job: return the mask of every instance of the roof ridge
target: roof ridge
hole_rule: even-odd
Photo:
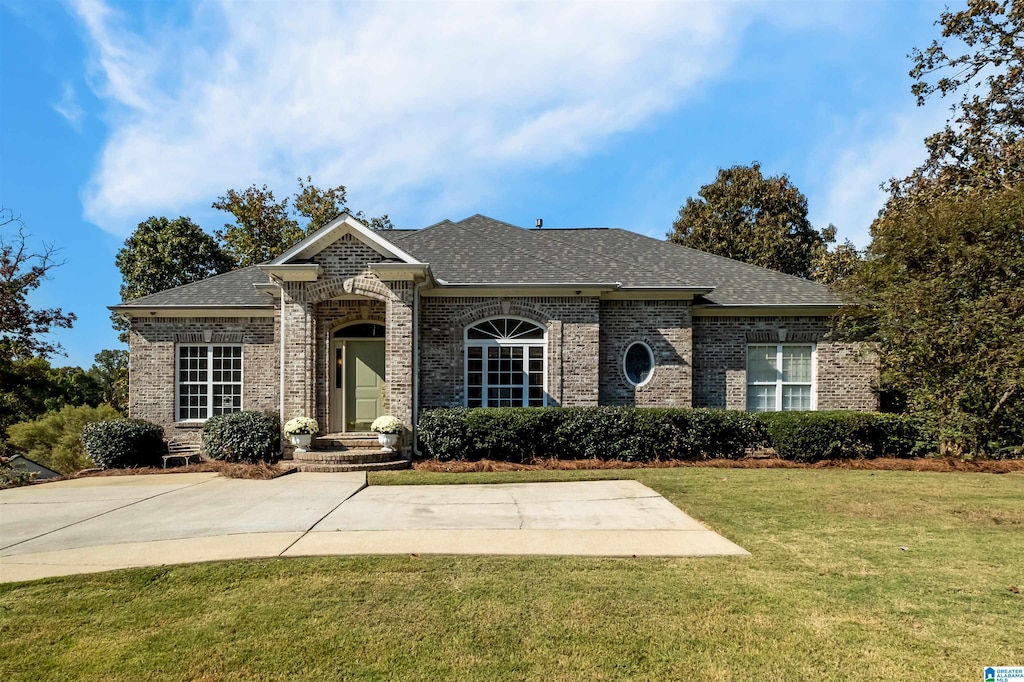
[[[265,261],[260,263],[238,268],[206,277],[202,279],[146,294],[126,301],[122,301],[121,305],[137,302],[155,295],[174,291],[200,283],[207,282],[218,278],[243,272],[260,266],[268,263],[271,261]]]
[[[513,246],[507,243],[503,245],[505,248],[527,256],[552,267],[586,280],[587,276],[581,273],[558,264],[546,260],[538,255]],[[504,226],[518,230],[528,234],[532,231],[509,223],[491,218],[480,214],[475,214],[474,216],[452,224],[458,228],[465,232],[471,232],[470,228],[461,227],[462,223],[473,217],[482,217]]]

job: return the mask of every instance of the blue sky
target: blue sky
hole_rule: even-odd
[[[808,197],[814,225],[836,224],[840,236],[865,247],[870,222],[885,200],[878,184],[909,171],[924,157],[922,138],[940,128],[949,111],[941,100],[918,109],[909,93],[908,52],[935,39],[941,2],[734,2],[446,3],[258,2],[140,2],[0,0],[0,204],[19,212],[34,240],[56,243],[66,261],[32,299],[37,306],[60,306],[79,315],[74,329],[55,334],[68,353],[54,362],[89,366],[99,349],[119,347],[105,307],[119,301],[115,253],[137,224],[151,215],[188,215],[212,233],[227,217],[209,207],[226,189],[266,183],[279,195],[295,192],[295,177],[310,175],[319,186],[345,184],[351,206],[373,215],[387,212],[398,227],[413,228],[480,213],[528,227],[540,216],[548,227],[616,226],[663,238],[682,204],[723,167],[759,160],[768,173],[786,173]]]

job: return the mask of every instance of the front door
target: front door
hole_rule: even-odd
[[[345,431],[368,431],[371,424],[375,419],[383,414],[384,404],[385,358],[385,345],[383,340],[345,340],[344,345],[345,389]]]

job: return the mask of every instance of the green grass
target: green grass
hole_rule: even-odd
[[[498,557],[375,557],[260,560],[130,570],[0,586],[0,679],[183,680],[187,679],[530,680],[980,680],[983,665],[1024,664],[1024,596],[1007,588],[1024,588],[1024,475],[944,474],[834,470],[687,469],[535,472],[480,474],[379,473],[370,478],[374,484],[494,482],[636,478],[751,552],[751,557],[676,559],[512,558]]]

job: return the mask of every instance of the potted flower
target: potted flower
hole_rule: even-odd
[[[378,440],[382,447],[382,452],[394,452],[400,434],[404,428],[402,422],[395,417],[390,415],[386,415],[377,418],[371,425],[370,429],[378,434]]]
[[[319,431],[319,427],[316,420],[308,417],[297,417],[288,421],[284,427],[284,433],[297,448],[303,450],[309,447],[313,435]]]

